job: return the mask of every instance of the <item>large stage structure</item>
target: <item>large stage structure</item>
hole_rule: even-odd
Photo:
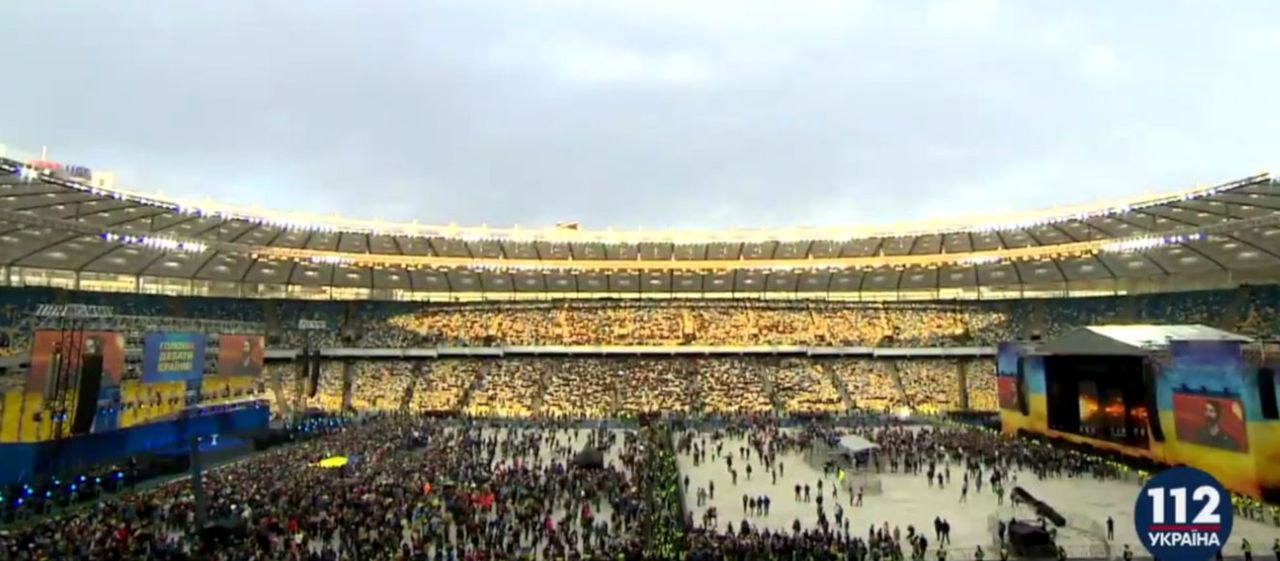
[[[1111,325],[1078,328],[1046,342],[1000,344],[997,354],[997,374],[1002,427],[1006,433],[1036,434],[1163,465],[1188,465],[1209,471],[1233,491],[1270,499],[1280,498],[1280,420],[1275,370],[1280,364],[1280,345],[1255,342],[1246,337],[1199,325]]]
[[[39,306],[27,319],[33,334],[27,369],[7,377],[0,386],[0,485],[35,481],[138,455],[165,453],[183,454],[190,442],[216,434],[233,435],[265,430],[270,413],[262,396],[264,345],[262,324],[166,317],[115,315],[110,307],[73,304]]]

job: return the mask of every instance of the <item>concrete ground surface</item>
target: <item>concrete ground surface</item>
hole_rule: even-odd
[[[808,483],[815,496],[819,479],[824,481],[824,506],[829,523],[834,524],[834,501],[841,502],[852,535],[865,537],[872,525],[898,527],[905,537],[909,524],[927,536],[932,551],[938,546],[933,527],[934,517],[941,517],[952,525],[948,559],[968,559],[978,544],[988,550],[987,560],[995,558],[994,516],[1006,520],[1015,515],[1026,520],[1035,516],[1025,507],[1013,511],[1007,494],[1002,508],[987,484],[980,493],[971,484],[966,502],[960,502],[962,466],[951,464],[951,483],[941,488],[927,483],[924,475],[885,473],[878,475],[882,493],[864,493],[862,507],[851,506],[851,494],[840,488],[837,498],[830,495],[838,477],[833,473],[824,477],[820,466],[810,464],[799,451],[779,454],[779,460],[785,463],[784,473],[773,485],[769,471],[752,455],[754,472],[750,481],[746,479],[743,459],[735,456],[734,463],[740,478],[733,484],[723,456],[713,459],[710,451],[704,464],[694,466],[691,454],[678,453],[678,464],[683,476],[690,478],[685,501],[697,525],[707,507],[697,507],[697,488],[707,488],[713,480],[716,494],[706,504],[718,508],[718,528],[722,532],[731,521],[736,529],[745,517],[751,526],[790,532],[794,521],[798,519],[804,529],[817,527],[817,503],[795,501],[794,485]],[[1037,479],[1032,472],[1017,472],[1017,484],[1067,517],[1069,527],[1058,530],[1058,539],[1073,558],[1119,556],[1127,543],[1137,557],[1147,556],[1134,528],[1133,513],[1140,486],[1127,481],[1101,481],[1091,478]],[[1280,536],[1280,528],[1237,516],[1224,555],[1240,555],[1241,538],[1247,538],[1253,545],[1255,559],[1270,559],[1273,540]],[[768,496],[772,502],[768,516],[747,515],[742,506],[742,495]],[[736,455],[739,447],[747,445],[744,438],[724,437],[724,452]],[[1107,517],[1114,519],[1115,538],[1107,547],[1093,535],[1104,537]],[[712,443],[709,432],[705,442]]]

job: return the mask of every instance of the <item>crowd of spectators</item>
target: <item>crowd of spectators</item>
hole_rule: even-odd
[[[901,383],[902,391],[907,405],[915,410],[930,413],[960,409],[961,404],[960,393],[961,378],[957,373],[958,361],[939,361],[927,359],[897,360],[891,366],[891,374],[895,372]]]
[[[971,343],[979,337],[997,340],[1008,336],[1004,313],[975,306],[937,305],[859,305],[733,301],[729,302],[645,302],[639,303],[607,302],[522,303],[427,307],[410,314],[389,319],[394,326],[418,334],[423,341],[466,346],[596,345],[807,345],[874,346],[882,345],[951,346]]]
[[[23,352],[29,346],[30,327],[22,322],[39,303],[80,303],[112,306],[121,315],[248,321],[262,323],[273,348],[329,347],[396,348],[422,346],[655,345],[772,345],[918,347],[990,345],[999,341],[1054,336],[1078,326],[1114,323],[1204,324],[1264,337],[1280,335],[1277,305],[1280,300],[1280,287],[1260,286],[1231,290],[1082,298],[962,302],[878,303],[746,300],[495,302],[455,304],[419,304],[403,302],[270,300],[158,296],[65,291],[43,288],[0,288],[0,357]],[[298,320],[322,321],[327,329],[311,332],[299,331]]]
[[[24,353],[30,347],[30,313],[40,303],[80,303],[112,306],[118,315],[260,321],[269,336],[269,348],[331,347],[402,348],[444,345],[469,347],[566,345],[717,346],[775,345],[901,347],[972,346],[1033,335],[1049,337],[1080,325],[1128,322],[1229,324],[1248,336],[1280,335],[1280,287],[1248,287],[1235,290],[1051,300],[932,303],[866,303],[751,301],[575,301],[444,304],[195,298],[7,288],[0,291],[0,357]],[[281,410],[314,407],[330,410],[461,410],[484,415],[589,417],[611,412],[629,415],[655,411],[722,412],[746,411],[823,412],[849,408],[938,411],[963,408],[966,395],[969,409],[994,409],[995,399],[989,361],[972,361],[971,376],[959,378],[955,360],[915,359],[894,362],[864,358],[766,361],[727,359],[683,360],[630,357],[603,359],[531,359],[434,361],[423,370],[404,362],[360,361],[351,380],[337,363],[326,364],[316,384],[290,366],[271,365],[271,371],[281,373],[269,394]],[[0,375],[0,390],[20,388],[25,378],[11,367]],[[327,329],[305,332],[295,328],[300,320],[320,320]]]
[[[698,392],[702,413],[760,413],[772,411],[774,407],[765,385],[766,365],[760,361],[743,358],[694,358]]]
[[[773,388],[779,405],[784,411],[794,413],[837,413],[847,409],[846,405],[834,378],[825,373],[817,363],[808,360],[792,359],[782,359],[776,367],[770,369],[773,376]]]
[[[907,410],[930,414],[965,410],[959,387],[966,386],[971,411],[994,411],[996,406],[994,371],[988,360],[943,358],[902,360],[866,358],[780,358],[767,356],[699,357],[521,357],[421,360],[339,360],[325,361],[313,396],[309,377],[291,363],[268,364],[267,398],[273,402],[273,411],[284,412],[297,408],[352,412],[389,411],[444,413],[462,412],[486,417],[594,418],[633,417],[647,413],[700,413],[722,415],[765,412],[795,415],[840,413],[855,409],[899,412]]]
[[[634,416],[639,414],[664,412],[681,413],[691,412],[693,407],[693,383],[696,378],[691,362],[672,359],[643,359],[638,358],[619,361],[623,368],[619,375],[620,398],[618,402],[618,413],[622,416]]]
[[[469,389],[480,372],[482,361],[472,360],[445,359],[432,362],[424,367],[422,376],[412,386],[413,398],[411,402],[414,411],[431,412],[456,411],[461,407]]]
[[[474,384],[470,399],[464,406],[464,410],[468,415],[487,417],[531,417],[537,411],[545,386],[545,379],[547,375],[547,361],[542,359],[514,360],[490,360],[486,359],[480,370]]]
[[[970,411],[996,411],[998,407],[998,398],[996,385],[992,381],[996,375],[996,367],[992,360],[973,359],[964,362],[960,367],[965,368],[965,383]]]
[[[856,407],[867,410],[876,411],[897,410],[907,406],[905,398],[893,379],[890,371],[892,366],[891,361],[885,360],[863,359],[854,358],[833,360],[826,362],[824,367],[829,369],[845,386],[848,394]]]
[[[546,426],[507,430],[409,416],[380,416],[308,441],[273,450],[207,473],[203,482],[209,518],[223,531],[194,533],[195,504],[192,486],[185,480],[124,494],[58,516],[37,518],[0,534],[0,558],[16,561],[52,559],[110,560],[115,559],[298,560],[325,559],[613,559],[614,553],[632,552],[638,560],[643,536],[656,534],[646,527],[647,493],[652,461],[633,435]],[[573,469],[571,458],[585,445],[607,449],[613,459],[596,470]],[[339,455],[349,458],[347,465],[332,470],[317,466],[320,460]]]
[[[611,417],[617,409],[618,381],[625,373],[606,358],[572,358],[568,359],[546,359],[551,362],[545,365],[547,372],[547,382],[541,414],[549,417],[602,418]]]

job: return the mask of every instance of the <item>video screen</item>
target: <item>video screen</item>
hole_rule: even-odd
[[[1237,396],[1217,396],[1180,392],[1174,392],[1175,425],[1178,441],[1224,450],[1243,453],[1248,451],[1247,429],[1242,404]]]

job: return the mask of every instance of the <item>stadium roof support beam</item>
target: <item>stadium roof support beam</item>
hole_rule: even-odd
[[[63,205],[69,205],[98,200],[98,197],[87,195],[76,195],[65,198],[57,197],[51,200],[44,200],[38,204],[16,207],[8,209],[17,212],[31,211]],[[43,195],[45,193],[29,193],[14,196],[16,197],[35,196]]]
[[[1229,210],[1225,212],[1220,212],[1212,208],[1212,205],[1204,204],[1206,208],[1196,207],[1189,207],[1182,203],[1175,202],[1167,205],[1171,208],[1181,209],[1188,212],[1203,213],[1219,216],[1229,220],[1237,218],[1231,214]],[[1229,209],[1231,205],[1223,205],[1223,207]]]
[[[8,262],[9,266],[19,266],[20,262],[37,254],[48,250],[52,248],[80,237],[79,233],[67,236],[63,236],[50,243],[38,245],[33,249],[24,253]]]
[[[1165,276],[1172,276],[1170,272],[1154,258],[1141,253],[1131,253],[1132,256],[1150,263]]]
[[[1219,261],[1211,256],[1207,253],[1196,248],[1192,244],[1183,243],[1178,245],[1198,255],[1202,258],[1213,264],[1224,271],[1229,271],[1229,268]],[[1168,220],[1193,227],[1199,227],[1199,225],[1172,217],[1152,214],[1148,212],[1141,212],[1149,216],[1160,216]]]
[[[1123,215],[1117,215],[1110,217],[1113,219],[1121,223],[1126,224],[1133,228],[1138,229],[1146,233],[1153,234],[1158,233],[1158,231],[1154,229],[1155,223],[1154,215],[1144,213],[1139,210],[1135,210],[1134,214],[1142,214],[1153,217],[1152,227],[1148,227],[1124,217]],[[1129,234],[1124,237],[1130,236]]]
[[[1280,206],[1267,204],[1258,200],[1236,194],[1228,193],[1223,193],[1216,196],[1212,199],[1220,202],[1242,206],[1251,206],[1276,211],[1280,211]]]
[[[156,255],[152,258],[147,260],[137,271],[134,275],[141,276],[156,263],[168,255],[166,252],[158,251]],[[194,279],[188,278],[189,281]]]
[[[1103,239],[1107,239],[1116,237],[1115,235],[1095,225],[1091,222],[1087,220],[1077,220],[1073,223],[1081,224],[1089,234],[1082,242],[1089,242]],[[1097,235],[1095,238],[1095,232]]]
[[[997,229],[994,233],[999,241],[1001,249],[1011,249],[1012,247],[1005,238],[1003,232]]]
[[[216,256],[221,255],[219,251],[209,251],[207,256],[201,262],[193,272],[189,279],[196,280],[204,269]]]
[[[1224,237],[1255,249],[1278,259],[1280,259],[1280,254],[1261,245],[1231,234],[1223,234]]]
[[[152,226],[149,230],[153,233],[157,233],[177,227],[183,224],[198,220],[200,217],[196,215],[185,217],[170,224],[159,228],[154,228],[154,219],[160,214],[154,214],[146,217],[152,221]],[[190,236],[194,238],[201,237],[214,228],[217,228],[221,222],[215,222],[212,228],[208,228]]]
[[[1108,274],[1113,282],[1118,281],[1120,277],[1116,273],[1111,267],[1107,264],[1105,259],[1103,259],[1101,254],[1096,254],[1091,257],[1108,273]]]
[[[1049,260],[1057,271],[1061,279],[1063,279],[1064,285],[1071,283],[1069,279],[1062,267],[1058,259],[1054,258],[1050,258]]]
[[[233,243],[237,243],[251,232],[258,230],[262,225],[254,223],[249,223],[249,227],[245,229],[239,233],[234,235],[231,239],[227,240],[219,240],[222,241],[227,241]]]
[[[1040,239],[1036,237],[1032,229],[1028,228],[1029,229],[1024,230],[1026,236],[1031,239],[1035,246],[1041,247],[1045,245],[1041,241]]]
[[[1058,224],[1054,223],[1050,223],[1048,226],[1063,235],[1067,239],[1076,242],[1082,241],[1072,234],[1067,230],[1063,228]]]
[[[107,206],[103,208],[94,208],[77,212],[69,216],[63,218],[60,220],[73,221],[77,221],[83,218],[99,214],[121,210],[132,207],[124,206]]]

